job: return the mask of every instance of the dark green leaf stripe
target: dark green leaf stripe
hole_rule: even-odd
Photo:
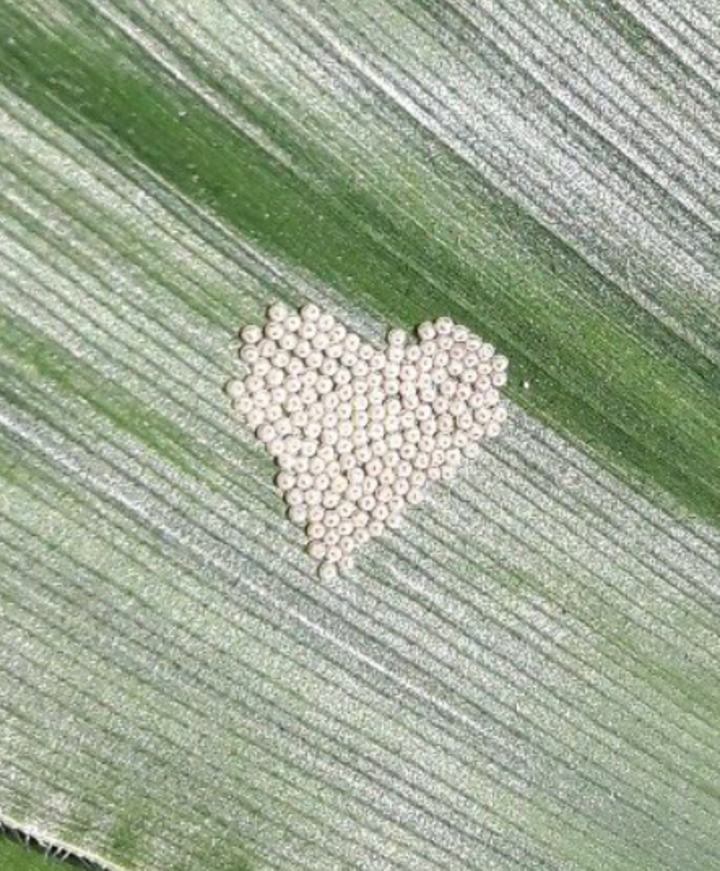
[[[720,453],[715,435],[720,428],[718,369],[679,341],[547,233],[524,225],[524,235],[544,257],[524,256],[525,262],[500,264],[459,258],[432,238],[431,228],[378,209],[352,178],[341,174],[317,147],[306,143],[294,155],[295,166],[288,168],[181,85],[159,74],[153,59],[99,18],[88,16],[80,31],[48,34],[24,17],[12,15],[14,39],[3,56],[5,78],[62,125],[82,123],[88,134],[103,132],[188,198],[210,209],[232,226],[334,285],[374,302],[382,313],[411,324],[426,314],[447,310],[504,345],[514,356],[515,397],[543,419],[611,453],[613,460],[640,468],[704,515],[719,516]],[[270,139],[283,122],[270,105],[250,109],[250,120]],[[511,207],[486,191],[482,205],[517,239]],[[445,156],[444,172],[463,173],[480,198],[486,185],[452,154]],[[522,379],[534,385],[529,397],[518,387]],[[281,133],[279,142],[292,152],[294,143]],[[37,56],[45,60],[40,70],[32,62]]]

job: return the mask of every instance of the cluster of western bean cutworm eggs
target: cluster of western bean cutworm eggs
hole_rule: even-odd
[[[420,504],[430,483],[453,479],[464,457],[476,457],[480,440],[497,436],[508,413],[500,401],[500,389],[506,384],[508,361],[489,344],[446,317],[421,324],[413,341],[403,329],[389,329],[386,350],[377,349],[311,302],[295,312],[279,302],[270,307],[265,325],[242,328],[240,356],[247,373],[227,384],[233,406],[276,461],[279,468],[277,484],[287,502],[289,519],[306,529],[309,554],[321,564],[321,576],[352,568],[355,550],[388,528],[397,528],[407,507]]]

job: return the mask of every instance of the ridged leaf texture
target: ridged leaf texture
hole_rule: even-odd
[[[714,0],[327,0],[154,0],[0,0],[0,820],[111,868],[155,871],[569,869],[706,871],[720,867],[720,569],[720,78],[720,25]],[[231,413],[222,386],[233,370],[233,336],[275,301],[320,303],[369,340],[445,313],[496,344],[511,360],[509,425],[459,477],[363,553],[353,574],[320,584],[272,484],[272,463]]]

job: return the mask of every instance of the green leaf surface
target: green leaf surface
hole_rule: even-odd
[[[0,866],[7,871],[67,871],[67,866],[64,861],[30,850],[24,845],[6,838],[0,834]]]
[[[50,850],[36,841],[23,836],[16,832],[0,829],[0,867],[5,871],[73,871],[73,869],[84,869],[84,871],[92,871],[98,867],[90,864],[86,859],[80,859],[57,849]]]
[[[720,321],[718,25],[712,3],[517,0],[190,2],[0,0],[0,819],[124,869],[183,871],[256,869],[699,869],[720,868],[720,622]],[[402,528],[369,547],[351,576],[320,584],[273,487],[271,463],[230,412],[221,388],[233,368],[233,335],[275,300],[320,302],[369,339],[445,312],[490,339],[511,359],[511,425],[451,487],[439,486]]]

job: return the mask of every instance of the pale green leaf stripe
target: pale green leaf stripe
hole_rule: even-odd
[[[718,512],[720,502],[718,331],[718,35],[703,4],[526,2],[381,2],[27,3],[1,2],[0,87],[0,620],[0,818],[122,868],[212,869],[703,869],[720,867]],[[353,576],[320,586],[271,486],[271,466],[229,414],[221,389],[230,367],[232,332],[275,299],[320,301],[367,336],[380,337],[385,320],[408,324],[447,310],[500,343],[513,360],[512,425],[451,490],[443,487],[403,528],[369,549]]]

